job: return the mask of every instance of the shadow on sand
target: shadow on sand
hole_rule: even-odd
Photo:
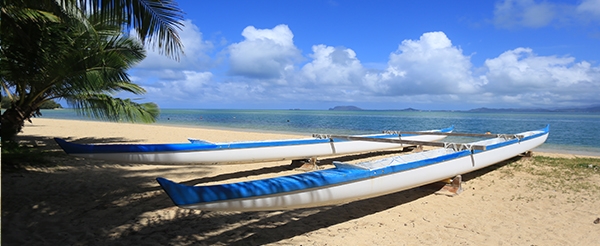
[[[258,168],[208,177],[213,166],[158,166],[120,163],[71,157],[63,153],[53,139],[27,136],[18,139],[29,143],[44,151],[57,152],[48,157],[55,167],[2,172],[2,241],[8,245],[36,244],[91,245],[122,244],[142,244],[150,242],[161,245],[180,244],[197,244],[258,245],[276,242],[383,211],[431,195],[441,187],[443,183],[437,183],[370,199],[351,202],[343,205],[272,212],[217,212],[190,210],[176,208],[154,179],[165,172],[187,174],[193,173],[199,178],[184,182],[194,184],[218,181],[267,173],[289,171],[290,166],[278,166]],[[514,158],[493,166],[463,175],[464,182],[519,159]],[[334,160],[346,161],[394,153],[389,151],[340,157]],[[126,139],[85,139],[84,142],[122,142]],[[320,160],[322,165],[330,164],[334,158]]]

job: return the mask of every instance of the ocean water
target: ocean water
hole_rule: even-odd
[[[364,134],[379,133],[386,130],[413,131],[445,128],[451,126],[455,126],[455,132],[474,133],[483,133],[487,132],[509,134],[538,129],[550,124],[550,134],[548,140],[537,150],[567,153],[600,155],[600,114],[571,113],[498,113],[450,112],[415,112],[393,111],[368,111],[290,110],[213,110],[191,109],[162,109],[160,116],[156,124],[169,125],[176,125],[231,129],[242,129],[254,131],[284,132],[289,133],[304,134],[308,137],[315,133],[326,134]],[[42,118],[70,119],[91,119],[76,115],[75,111],[68,109],[60,110],[42,110]],[[450,137],[443,141],[452,142],[470,142],[470,138]]]

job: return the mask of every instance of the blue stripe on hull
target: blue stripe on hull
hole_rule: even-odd
[[[55,138],[55,140],[67,154],[94,154],[107,153],[154,152],[172,152],[201,151],[227,149],[236,149],[251,148],[268,147],[289,146],[311,144],[326,143],[330,141],[329,139],[301,139],[285,140],[263,141],[239,142],[225,143],[215,144],[202,142],[192,143],[157,144],[81,144],[71,143],[59,138]],[[380,134],[378,135],[367,135],[373,138],[390,138],[398,136],[394,134]],[[451,132],[454,128],[452,125],[451,127],[439,130],[442,132]],[[335,139],[334,142],[343,142],[349,140]],[[403,134],[402,136],[412,136]]]
[[[358,168],[352,165],[338,165],[334,168],[287,176],[251,181],[227,184],[204,186],[190,186],[179,184],[163,178],[157,178],[158,182],[176,205],[180,206],[219,201],[272,195],[310,189],[319,188],[362,180],[432,165],[470,155],[472,152],[468,150],[465,150],[422,160],[400,164],[388,166],[378,169],[366,169]],[[513,139],[503,142],[488,145],[485,151],[487,151],[519,142],[537,138],[549,133],[549,126],[546,126],[540,133],[529,136],[522,139]],[[478,150],[473,152],[482,152]]]

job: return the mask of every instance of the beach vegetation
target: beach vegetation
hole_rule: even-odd
[[[551,190],[565,193],[569,193],[573,192],[578,193],[582,192],[591,194],[600,195],[600,158],[586,157],[567,158],[561,157],[533,156],[533,158],[521,160],[510,164],[505,172],[509,172],[519,171],[531,174],[536,177],[531,184],[533,188],[545,190]]]
[[[62,99],[81,114],[90,117],[114,121],[147,122],[154,122],[158,116],[158,106],[153,103],[139,103],[130,99],[123,99],[113,96],[122,91],[140,95],[146,92],[142,87],[133,83],[127,73],[128,69],[145,58],[144,43],[159,48],[161,53],[178,60],[182,47],[176,30],[181,26],[181,13],[174,1],[136,0],[109,1],[105,0],[71,0],[65,1],[43,0],[36,1],[14,0],[4,0],[1,8],[0,37],[0,71],[3,97],[7,97],[11,104],[3,111],[1,121],[1,135],[3,141],[11,139],[21,131],[25,121],[40,115],[41,106],[57,99]],[[136,37],[128,33],[137,33]]]
[[[40,105],[40,109],[54,109],[63,108],[62,105],[53,100],[50,100],[45,102]],[[12,102],[8,97],[2,97],[1,106],[2,109],[6,109],[10,107]]]
[[[554,189],[559,189],[564,192],[574,191],[581,192],[590,192],[600,194],[600,158],[554,158],[539,156],[541,157],[535,157],[535,165],[540,166],[542,165],[546,168],[539,168],[535,169],[534,174],[543,178],[538,180],[540,184],[546,187],[551,187]]]
[[[59,165],[57,163],[52,161],[49,157],[56,156],[65,156],[62,153],[45,149],[30,145],[23,144],[13,141],[2,141],[1,145],[2,165],[2,171],[13,171],[24,170],[28,167],[46,167]]]
[[[40,105],[40,109],[55,109],[62,108],[62,105],[52,100],[49,100]]]

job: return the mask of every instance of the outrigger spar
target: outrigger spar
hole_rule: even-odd
[[[231,183],[192,186],[173,182],[164,178],[156,178],[161,186],[177,206],[185,208],[218,211],[245,211],[280,210],[333,205],[351,201],[379,196],[450,178],[486,167],[529,151],[543,144],[549,135],[549,125],[542,129],[522,132],[512,137],[495,137],[465,144],[443,144],[450,147],[441,148],[355,163],[332,162],[336,167],[285,176]],[[477,150],[468,146],[483,146],[485,150]],[[331,135],[327,137],[355,137]]]

